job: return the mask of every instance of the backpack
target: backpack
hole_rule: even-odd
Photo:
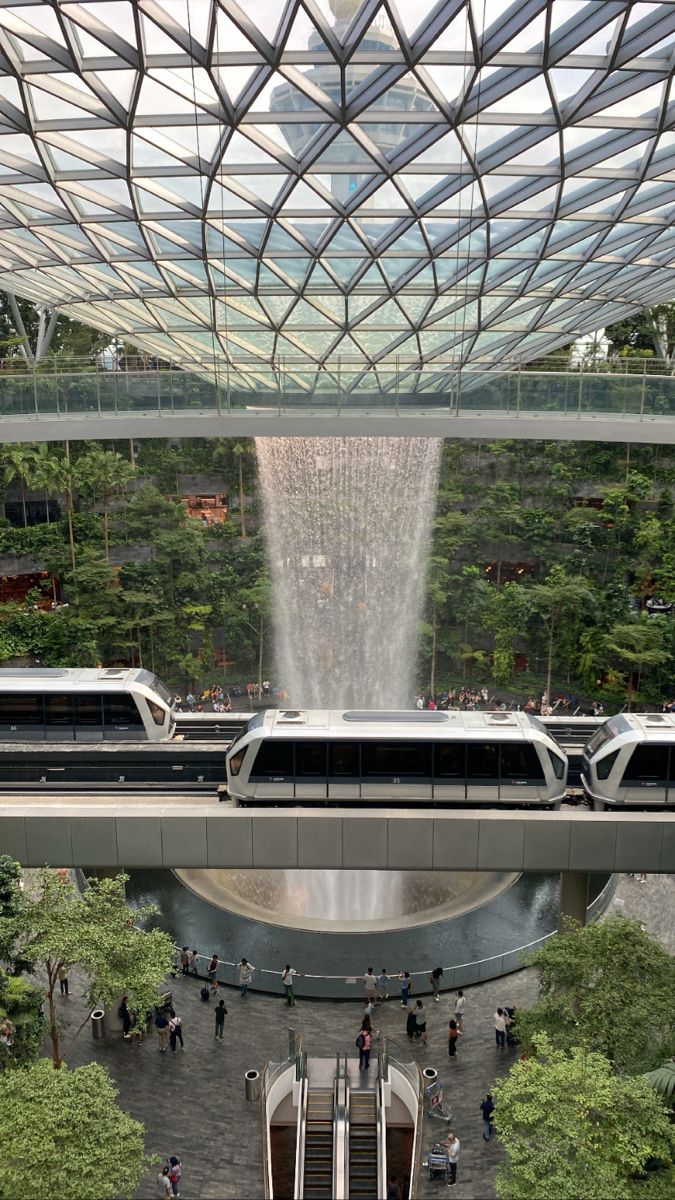
[[[355,1041],[355,1045],[360,1051],[364,1049],[365,1045],[365,1039],[363,1033],[359,1033]]]

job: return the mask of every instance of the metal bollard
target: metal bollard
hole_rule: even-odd
[[[245,1099],[249,1102],[256,1102],[260,1100],[261,1090],[260,1073],[256,1070],[250,1070],[245,1073]]]
[[[101,1008],[95,1008],[91,1013],[91,1023],[92,1033],[94,1040],[99,1040],[104,1038],[105,1034],[105,1011]]]

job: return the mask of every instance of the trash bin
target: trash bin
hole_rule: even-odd
[[[436,1069],[429,1067],[425,1067],[422,1072],[424,1080],[425,1086],[428,1086],[436,1082],[438,1077],[438,1072]]]
[[[260,1100],[261,1090],[260,1075],[257,1070],[250,1070],[245,1073],[245,1097],[248,1102],[256,1102]]]
[[[103,1039],[105,1035],[105,1011],[101,1008],[95,1008],[91,1013],[91,1025],[93,1038],[96,1040]]]

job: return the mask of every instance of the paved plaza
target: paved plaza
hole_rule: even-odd
[[[362,1005],[355,1002],[302,1001],[302,979],[298,984],[298,1005],[290,1011],[280,999],[253,994],[243,1001],[236,990],[222,989],[228,1011],[223,1043],[215,1043],[213,1003],[200,1002],[198,982],[180,977],[173,982],[174,1004],[184,1023],[185,1050],[160,1055],[154,1031],[140,1047],[124,1041],[117,1034],[95,1043],[86,1030],[67,1059],[73,1067],[95,1059],[107,1068],[119,1087],[121,1104],[145,1125],[147,1150],[162,1156],[175,1153],[183,1160],[182,1200],[255,1199],[263,1196],[260,1105],[245,1103],[243,1077],[246,1069],[259,1068],[286,1041],[291,1023],[314,1054],[333,1054],[338,1050],[353,1050]],[[414,1045],[420,1066],[436,1066],[444,1083],[461,1149],[455,1200],[487,1200],[494,1196],[494,1174],[502,1153],[497,1139],[484,1143],[479,1103],[497,1076],[507,1072],[518,1051],[495,1049],[492,1016],[498,1003],[525,1005],[535,998],[535,978],[529,970],[468,989],[464,1034],[454,1063],[447,1056],[447,1022],[452,1013],[452,994],[444,995],[438,1005],[424,999],[428,1010],[429,1046]],[[675,932],[672,916],[675,899],[675,876],[651,876],[645,885],[623,876],[608,910],[636,917],[660,937],[670,951],[675,951]],[[383,1033],[409,1048],[405,1033],[405,1016],[395,995],[377,1012],[376,1023]],[[58,1001],[65,1020],[78,1024],[85,1012],[76,971],[71,972],[71,997]],[[151,1170],[136,1195],[144,1200],[157,1196],[155,1169]],[[427,1149],[446,1126],[426,1118],[423,1143]],[[422,1171],[419,1197],[442,1194],[443,1184],[428,1182]],[[279,969],[284,963],[283,931],[279,932]]]

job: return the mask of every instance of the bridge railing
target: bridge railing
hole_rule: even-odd
[[[458,416],[486,413],[513,416],[542,413],[571,418],[602,416],[633,418],[675,417],[675,365],[656,359],[616,359],[566,368],[557,360],[541,360],[533,370],[517,362],[477,363],[461,368],[450,360],[421,365],[401,358],[366,372],[360,364],[341,357],[324,370],[289,358],[270,364],[243,363],[231,365],[210,362],[171,365],[134,363],[110,369],[89,360],[61,360],[30,369],[15,358],[0,360],[0,418],[31,418],[200,413],[240,412],[283,415],[298,410],[327,414],[432,412]]]

